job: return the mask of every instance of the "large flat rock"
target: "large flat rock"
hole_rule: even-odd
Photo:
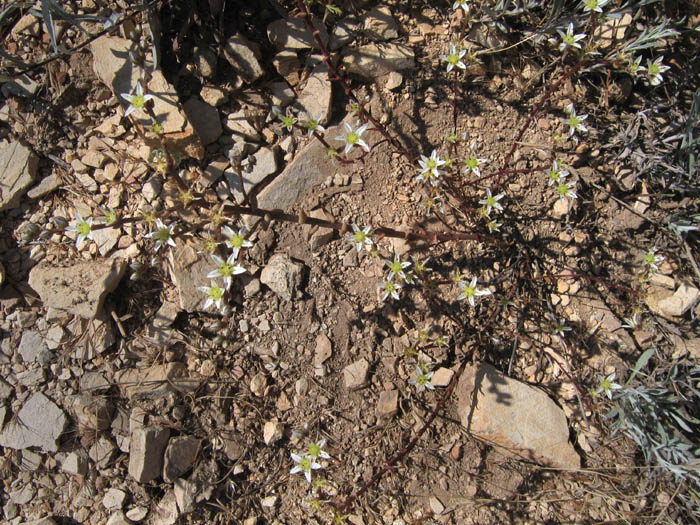
[[[501,446],[509,453],[517,457],[524,457],[542,464],[563,468],[580,468],[580,458],[568,440],[569,430],[564,412],[541,390],[506,376],[487,363],[468,366],[460,378],[457,388],[458,404],[458,414],[464,427],[476,436]]]
[[[21,197],[31,185],[36,176],[38,167],[38,158],[29,148],[18,141],[14,141],[0,148],[0,211],[17,207]]]
[[[66,427],[68,420],[63,410],[54,403],[42,393],[38,392],[33,394],[20,410],[16,419],[7,424],[0,436],[0,446],[16,449],[25,449],[31,447],[38,447],[47,452],[54,452],[58,450],[58,440]]]
[[[350,73],[372,80],[391,72],[412,69],[415,65],[414,52],[412,48],[404,44],[390,43],[372,43],[355,48],[348,48],[344,53],[344,63]]]
[[[119,259],[104,261],[96,261],[79,262],[67,267],[59,267],[46,263],[41,264],[32,269],[29,276],[29,284],[40,296],[45,307],[65,311],[84,318],[92,319],[98,316],[102,307],[106,295],[115,290],[124,273],[126,266],[126,261]]]

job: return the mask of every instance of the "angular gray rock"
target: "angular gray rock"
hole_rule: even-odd
[[[542,464],[563,468],[580,468],[580,458],[569,441],[569,431],[565,414],[543,391],[506,376],[490,365],[483,364],[468,366],[464,371],[457,386],[458,405],[457,409],[462,425],[477,436],[501,446],[507,452],[519,457],[524,457]]]
[[[399,35],[397,22],[392,15],[388,6],[377,6],[368,12],[364,19],[364,30],[366,35],[373,41],[383,41],[398,38]]]
[[[375,411],[377,418],[389,418],[396,414],[398,410],[398,390],[394,389],[386,391],[382,391],[379,396]]]
[[[111,402],[106,397],[94,396],[87,394],[80,394],[70,398],[70,409],[73,413],[79,425],[82,429],[94,431],[99,430],[105,430],[110,427],[114,408]]]
[[[306,115],[301,114],[300,118],[303,122],[306,118],[311,117],[316,119],[322,117],[319,124],[323,125],[327,124],[331,116],[332,84],[329,79],[328,69],[324,62],[315,66],[308,78],[305,85],[296,102],[294,107],[304,112]]]
[[[208,273],[215,269],[215,264],[211,258],[203,254],[198,253],[196,245],[192,243],[183,243],[170,250],[168,257],[170,262],[169,266],[170,274],[178,293],[180,305],[180,309],[188,312],[203,311],[206,295],[197,288],[210,285],[211,280],[206,277]]]
[[[40,296],[45,307],[69,312],[75,315],[90,319],[95,318],[100,312],[105,296],[116,288],[124,273],[127,263],[123,260],[113,260],[104,262],[96,261],[78,262],[69,267],[59,268],[52,264],[42,263],[31,270],[29,277],[29,284]]]
[[[58,189],[62,184],[61,180],[54,172],[44,177],[43,177],[37,185],[33,187],[27,192],[27,196],[32,199],[38,199]]]
[[[25,363],[30,363],[37,361],[43,364],[50,362],[51,356],[49,351],[41,335],[35,331],[31,330],[23,333],[20,342],[18,350],[22,358]]]
[[[100,255],[105,256],[116,246],[121,236],[121,228],[110,228],[102,228],[93,230],[93,239],[97,245]]]
[[[170,433],[169,429],[156,426],[150,426],[135,429],[131,434],[128,471],[130,475],[140,483],[146,483],[158,477],[162,471],[164,459],[164,452],[167,445]]]
[[[254,82],[264,75],[264,71],[260,64],[261,53],[257,44],[251,42],[241,34],[236,34],[227,41],[224,50],[224,55],[236,72],[245,82],[249,84]]]
[[[275,173],[278,168],[277,157],[274,151],[269,148],[260,148],[251,158],[252,170],[243,172],[243,182],[246,194],[250,194],[251,190],[260,183],[267,177]],[[238,174],[231,171],[226,171],[225,175],[231,192],[237,202],[242,203],[244,199],[240,184],[240,178]]]
[[[314,355],[314,365],[319,366],[321,365],[332,356],[332,343],[326,334],[320,333],[316,338],[316,345]]]
[[[222,126],[218,110],[214,107],[196,98],[192,97],[183,104],[183,109],[189,121],[192,125],[199,136],[203,145],[207,145],[216,141],[222,135]]]
[[[131,399],[156,399],[164,396],[171,392],[188,393],[199,387],[199,380],[194,372],[189,372],[183,363],[173,362],[165,364],[152,366],[148,368],[132,368],[119,371],[115,375],[115,381],[120,387],[124,395]]]
[[[293,300],[301,284],[302,270],[301,265],[294,263],[288,255],[284,254],[275,254],[271,258],[261,273],[260,281],[267,286],[282,299],[289,301]]]
[[[0,436],[0,446],[16,449],[23,449],[31,447],[38,447],[47,452],[56,452],[58,448],[58,441],[68,423],[68,419],[62,409],[40,392],[35,392],[20,410],[16,419],[7,424]]]
[[[372,80],[394,71],[412,69],[415,65],[413,49],[407,45],[392,43],[372,43],[357,48],[345,49],[344,54],[344,63],[349,73],[357,75],[366,79]]]
[[[328,173],[334,173],[335,165],[327,156],[325,147],[317,140],[312,140],[274,180],[259,192],[257,196],[258,207],[266,209],[278,209],[287,210],[315,186],[323,183]],[[328,129],[325,134],[326,137],[334,137],[340,135],[344,129],[341,124]]]
[[[39,160],[29,147],[18,141],[14,141],[0,148],[0,211],[17,207],[21,197],[33,182],[37,173]]]
[[[367,385],[369,370],[369,362],[364,358],[363,358],[347,366],[343,369],[345,387],[349,390],[356,390],[362,388]]]
[[[297,18],[276,20],[268,25],[267,30],[268,37],[271,43],[278,49],[308,49],[313,47],[317,47],[312,34],[306,27],[304,20]],[[314,27],[319,30],[319,36],[323,44],[327,46],[328,40],[328,34],[324,24],[320,21],[314,18],[313,23]]]
[[[163,473],[163,479],[168,482],[173,482],[193,466],[201,447],[201,440],[191,436],[180,436],[171,438],[165,451]]]
[[[668,316],[682,316],[696,304],[700,298],[700,290],[684,283],[682,283],[671,297],[659,301],[658,306],[663,313]]]

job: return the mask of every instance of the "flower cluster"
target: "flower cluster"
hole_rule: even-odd
[[[205,246],[205,251],[209,252],[212,259],[216,266],[214,270],[210,271],[207,276],[210,281],[210,286],[203,286],[199,287],[200,291],[206,294],[206,300],[203,309],[207,309],[213,305],[220,310],[224,309],[223,299],[225,294],[230,288],[233,282],[233,276],[245,273],[246,269],[242,265],[235,263],[238,257],[242,248],[248,248],[253,246],[253,243],[245,237],[247,230],[243,227],[236,232],[228,226],[224,226],[221,231],[227,240],[224,243],[226,247],[232,250],[228,257],[225,260],[212,252],[216,250],[216,243],[211,239],[207,241],[207,246]],[[224,287],[218,286],[216,279],[222,278],[224,282]]]
[[[313,470],[323,469],[323,465],[318,462],[319,459],[330,459],[330,456],[324,449],[326,442],[325,438],[319,441],[310,443],[307,450],[299,454],[291,453],[291,456],[296,465],[290,470],[290,474],[302,473],[310,484],[312,482],[311,475]]]
[[[654,247],[646,253],[643,259],[643,263],[647,266],[650,274],[654,274],[658,272],[660,264],[664,261],[664,257],[661,255],[656,253],[657,248]]]
[[[378,284],[382,292],[381,300],[384,301],[390,296],[394,299],[399,300],[399,292],[403,287],[404,284],[413,284],[415,281],[415,275],[406,269],[411,266],[411,262],[407,261],[402,261],[399,255],[395,254],[393,259],[385,260],[385,265],[388,269],[385,280]]]

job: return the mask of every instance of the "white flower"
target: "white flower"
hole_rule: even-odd
[[[467,0],[456,0],[453,5],[452,8],[455,10],[462,8],[465,13],[468,13],[470,9]]]
[[[224,235],[228,239],[225,243],[227,247],[233,250],[233,256],[235,260],[237,258],[241,248],[248,248],[253,246],[253,243],[245,238],[247,230],[244,226],[236,233],[229,227],[225,225],[222,229]]]
[[[625,324],[620,325],[625,328],[634,329],[638,328],[640,324],[639,313],[635,312],[631,318],[624,318]]]
[[[472,143],[471,147],[472,149],[472,155],[466,159],[465,163],[465,167],[463,169],[463,174],[474,173],[478,177],[480,177],[480,172],[479,165],[480,165],[487,161],[487,159],[481,158],[477,158],[475,151],[476,149],[476,143]]]
[[[365,124],[359,127],[355,130],[353,130],[349,123],[345,122],[344,125],[346,131],[344,135],[337,136],[336,140],[345,142],[345,147],[344,151],[346,154],[350,152],[353,146],[357,145],[363,148],[366,152],[370,152],[370,148],[367,144],[361,137],[363,133],[367,130],[368,124]],[[360,125],[358,121],[356,125]]]
[[[309,483],[311,483],[311,471],[314,470],[320,469],[323,467],[312,458],[305,455],[300,455],[292,453],[291,456],[294,461],[295,461],[296,465],[291,469],[290,474],[303,473]]]
[[[556,183],[559,184],[563,179],[569,175],[569,172],[560,168],[557,160],[554,160],[552,167],[549,172],[549,178],[548,185],[550,186]]]
[[[593,11],[595,12],[602,13],[602,7],[608,4],[610,0],[583,0],[582,5],[585,12],[589,12]]]
[[[241,274],[246,272],[246,270],[243,266],[234,264],[236,259],[236,255],[232,253],[227,259],[226,261],[216,255],[212,254],[212,258],[218,267],[207,274],[207,278],[211,279],[219,277],[223,277],[226,289],[230,289],[233,280],[232,279],[233,275]]]
[[[435,386],[431,383],[431,379],[435,372],[424,372],[422,368],[418,364],[416,367],[416,376],[409,380],[409,384],[415,384],[417,392],[421,392],[426,389],[434,390]]]
[[[487,197],[478,202],[486,207],[486,213],[489,214],[491,209],[495,209],[499,211],[503,211],[503,207],[498,201],[504,197],[504,194],[500,194],[493,196],[490,189],[487,189]]]
[[[310,137],[316,132],[324,132],[325,128],[319,124],[325,116],[322,112],[316,119],[311,116],[304,122],[304,126],[308,129],[308,137]]]
[[[565,337],[565,333],[572,330],[572,328],[566,325],[565,319],[558,319],[554,316],[554,324],[552,330],[552,335],[558,335],[561,337]]]
[[[575,199],[577,198],[577,193],[575,192],[576,186],[576,182],[574,181],[567,183],[562,180],[557,185],[557,193],[561,199],[566,199],[567,197]]]
[[[574,26],[572,21],[568,26],[566,34],[560,30],[557,30],[561,37],[562,41],[559,46],[559,50],[560,52],[570,47],[578,49],[581,49],[581,45],[577,42],[587,37],[585,34],[574,34]]]
[[[290,133],[293,129],[297,121],[297,120],[293,115],[290,108],[288,106],[286,109],[286,113],[284,114],[279,113],[279,117],[283,125]]]
[[[615,371],[614,372],[601,380],[598,389],[594,392],[597,394],[603,393],[610,399],[612,399],[613,390],[618,390],[623,388],[622,386],[614,382],[616,375]]]
[[[494,220],[491,220],[487,225],[488,228],[490,233],[497,232],[499,232],[502,225],[502,223],[500,223]]]
[[[421,155],[420,159],[418,162],[420,166],[420,173],[417,177],[418,181],[429,183],[436,187],[439,183],[439,178],[442,173],[439,169],[439,167],[447,163],[445,160],[439,158],[437,154],[437,150],[433,150],[432,154],[428,157]]]
[[[319,441],[310,443],[308,448],[307,457],[314,459],[320,458],[324,459],[330,459],[329,455],[323,448],[326,444],[326,439],[322,439]]]
[[[386,300],[390,296],[398,301],[399,298],[399,291],[402,287],[402,285],[389,280],[379,284],[379,285],[383,292],[381,299],[382,302]]]
[[[568,136],[570,137],[577,131],[584,132],[588,132],[587,128],[583,125],[583,121],[589,116],[587,114],[581,115],[577,115],[573,104],[569,104],[566,108],[567,113],[569,113],[569,118],[564,120],[569,127],[569,131]]]
[[[121,94],[121,97],[128,101],[129,105],[125,113],[125,117],[138,109],[143,109],[148,101],[154,98],[154,96],[150,94],[144,95],[143,89],[141,83],[137,82],[135,94],[125,93]]]
[[[640,55],[635,58],[636,59],[628,61],[628,70],[631,75],[636,78],[643,72],[648,69],[641,65],[642,56]]]
[[[652,62],[651,60],[647,59],[647,74],[648,80],[650,85],[655,86],[660,84],[663,80],[662,72],[663,73],[671,68],[662,63],[663,55]]]
[[[222,308],[222,302],[225,290],[218,286],[215,281],[211,280],[211,286],[207,287],[206,286],[198,287],[198,290],[203,292],[207,295],[207,299],[204,305],[204,309],[208,309],[211,305],[215,305],[220,311]]]
[[[466,49],[462,49],[458,50],[456,45],[453,43],[451,43],[449,49],[449,54],[445,55],[440,55],[440,60],[447,62],[447,72],[449,72],[456,67],[462,69],[466,69],[466,65],[461,60],[466,54]]]
[[[81,250],[86,239],[94,240],[92,228],[93,222],[93,218],[84,219],[76,211],[75,225],[70,226],[65,230],[77,233],[76,244],[76,249]]]
[[[406,280],[406,275],[404,269],[410,266],[411,264],[409,261],[401,262],[399,254],[395,254],[393,261],[391,260],[385,260],[385,265],[389,267],[389,272],[386,279],[391,280],[394,276],[398,276],[401,279]]]
[[[461,290],[461,294],[458,298],[459,301],[467,299],[469,303],[473,308],[475,305],[475,297],[489,295],[491,294],[491,291],[487,289],[477,289],[477,278],[473,277],[469,285],[467,285],[460,280],[457,284]]]
[[[374,243],[372,237],[373,233],[369,225],[361,230],[356,224],[352,224],[353,232],[346,235],[346,240],[354,244],[358,252],[362,251],[363,245],[369,251]]]
[[[649,268],[649,273],[654,273],[658,272],[660,264],[664,261],[664,257],[662,255],[656,254],[656,248],[654,247],[645,254],[643,261]]]
[[[156,229],[152,232],[146,235],[147,238],[153,238],[156,240],[155,249],[156,253],[160,248],[160,247],[166,244],[175,247],[176,245],[172,236],[175,227],[174,223],[168,226],[163,223],[161,219],[156,219]]]

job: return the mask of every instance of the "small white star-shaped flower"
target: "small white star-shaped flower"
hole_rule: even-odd
[[[671,68],[662,63],[663,55],[652,62],[651,60],[647,60],[647,77],[650,85],[655,86],[660,84],[663,80],[662,72],[663,73]]]
[[[418,364],[415,371],[416,375],[411,379],[410,378],[409,383],[415,385],[417,392],[421,392],[426,389],[433,390],[435,389],[435,386],[431,383],[431,379],[434,374],[432,371],[427,373],[421,368]]]
[[[124,115],[125,117],[129,115],[138,109],[143,109],[148,101],[154,98],[154,96],[150,94],[144,95],[143,87],[140,82],[137,82],[135,94],[125,93],[121,94],[121,97],[128,101],[129,105]]]
[[[311,474],[312,470],[322,469],[322,465],[318,463],[312,458],[306,455],[300,455],[292,453],[291,456],[296,464],[290,471],[290,474],[303,473],[308,482],[311,483]]]
[[[477,278],[473,277],[469,285],[467,285],[461,281],[457,283],[461,290],[461,294],[458,298],[459,301],[467,299],[469,303],[473,308],[475,305],[475,297],[490,295],[491,291],[487,289],[479,289],[476,287],[477,283]]]
[[[326,114],[322,113],[316,118],[313,118],[310,114],[308,119],[304,122],[303,126],[307,128],[308,132],[308,137],[310,137],[316,132],[321,133],[325,131],[325,127],[319,124],[324,118]]]
[[[212,254],[212,258],[217,266],[217,268],[207,274],[207,278],[212,279],[219,277],[223,277],[226,289],[230,289],[233,281],[232,278],[235,275],[241,274],[246,272],[246,270],[242,265],[235,264],[236,256],[232,253],[225,262],[220,256]]]
[[[245,238],[247,230],[245,227],[240,228],[238,232],[236,232],[226,225],[222,229],[223,235],[228,238],[225,242],[226,246],[233,250],[234,259],[237,259],[239,253],[242,248],[249,248],[253,246],[253,243]]]
[[[84,219],[76,212],[75,224],[66,228],[67,231],[71,231],[77,233],[76,242],[76,249],[81,250],[85,241],[88,240],[94,240],[92,228],[93,222],[93,218],[91,217]]]
[[[388,280],[379,284],[380,288],[383,292],[381,298],[382,303],[390,296],[395,300],[399,300],[399,292],[402,288],[402,284],[389,280]]]
[[[582,5],[585,12],[591,12],[591,11],[595,12],[602,13],[602,7],[608,4],[610,0],[583,0]]]
[[[372,238],[373,232],[369,226],[362,228],[362,229],[355,224],[352,224],[353,232],[346,235],[346,240],[354,244],[358,252],[360,252],[364,246],[369,251],[372,247],[374,243]]]
[[[576,131],[583,132],[588,132],[588,130],[582,122],[589,116],[587,114],[581,115],[577,115],[573,103],[566,106],[566,110],[569,115],[565,122],[569,127],[569,131],[568,136],[571,137]]]
[[[491,210],[495,209],[499,211],[503,211],[503,207],[498,201],[504,197],[504,194],[500,194],[493,196],[490,189],[486,189],[487,194],[486,198],[479,201],[479,203],[485,206],[487,215],[490,214]]]
[[[447,62],[447,72],[451,71],[456,67],[462,69],[466,69],[466,65],[461,60],[466,54],[466,50],[462,49],[458,50],[456,45],[454,43],[450,43],[449,52],[447,55],[440,55],[440,60]]]
[[[435,187],[440,183],[439,178],[442,173],[439,168],[447,163],[445,160],[439,158],[437,154],[437,150],[433,150],[429,158],[421,154],[420,160],[418,161],[420,168],[420,172],[417,178],[418,181],[429,183]]]
[[[586,34],[583,33],[579,34],[574,34],[574,26],[572,21],[568,27],[566,33],[562,32],[561,30],[557,30],[561,37],[561,42],[558,48],[560,52],[568,48],[581,49],[581,44],[580,46],[579,41],[586,38]]]
[[[211,305],[216,305],[217,309],[222,310],[222,303],[225,290],[217,285],[215,281],[211,280],[211,286],[208,287],[206,286],[199,287],[198,290],[206,294],[207,298],[203,307],[206,311]]]
[[[615,371],[603,379],[601,380],[598,388],[595,393],[598,394],[603,393],[610,399],[612,399],[613,391],[622,389],[622,386],[614,382],[616,375]]]
[[[365,141],[361,138],[363,133],[367,130],[368,124],[361,125],[355,130],[353,130],[349,123],[345,122],[344,125],[346,131],[344,135],[340,135],[336,137],[336,140],[345,142],[345,146],[344,153],[348,154],[355,145],[362,147],[366,152],[370,152],[370,148]]]
[[[156,219],[156,229],[152,232],[146,235],[147,238],[152,238],[156,240],[155,249],[156,253],[160,248],[166,244],[175,247],[176,245],[172,236],[176,224],[165,225],[161,219]]]
[[[452,7],[455,11],[456,10],[460,8],[463,9],[464,13],[469,13],[470,9],[470,7],[467,0],[456,0],[453,5]]]
[[[406,275],[404,269],[410,266],[412,264],[408,261],[401,262],[399,254],[395,254],[394,259],[392,260],[385,260],[385,265],[389,267],[389,272],[386,279],[391,280],[394,276],[398,276],[401,279],[406,280]]]

